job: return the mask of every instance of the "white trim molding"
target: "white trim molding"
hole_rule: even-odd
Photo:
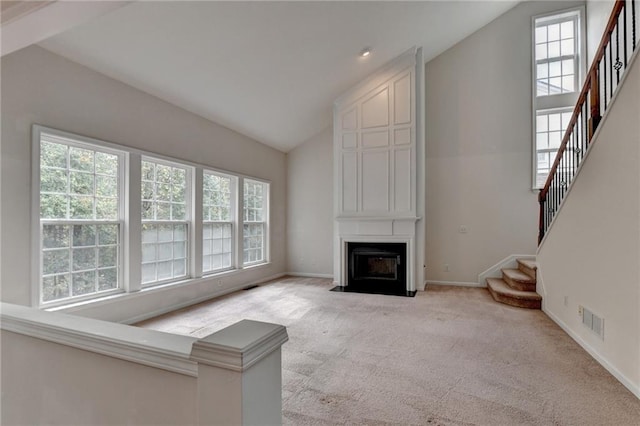
[[[197,363],[190,359],[191,347],[197,338],[172,334],[93,319],[44,311],[32,308],[2,302],[1,307],[1,329],[35,338],[149,366],[197,378]]]
[[[332,279],[334,278],[333,274],[308,273],[304,272],[286,272],[285,275],[297,277],[310,278],[323,278]]]
[[[244,371],[265,358],[274,351],[279,349],[289,338],[285,327],[281,325],[249,320],[243,320],[195,342],[192,349],[191,358],[199,363],[240,372]]]
[[[486,287],[474,282],[470,282],[448,281],[440,281],[428,280],[425,282],[425,286],[429,285],[444,286],[472,287],[477,288]]]

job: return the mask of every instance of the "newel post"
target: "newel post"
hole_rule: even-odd
[[[599,74],[598,68],[599,67],[595,66],[592,69],[589,77],[590,81],[590,112],[588,136],[590,142],[598,126],[601,119],[600,104]]]
[[[282,424],[282,392],[281,345],[288,340],[286,328],[281,325],[248,320],[243,320],[222,330],[197,341],[192,346],[191,359],[198,363],[197,391],[198,425],[273,425]]]

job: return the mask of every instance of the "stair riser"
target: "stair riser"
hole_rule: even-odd
[[[489,286],[488,289],[492,296],[494,300],[504,304],[516,307],[532,309],[541,309],[541,300],[523,300],[510,297],[496,292]]]
[[[516,290],[524,291],[528,291],[535,292],[536,290],[536,283],[527,283],[514,280],[503,274],[503,280],[512,288]]]

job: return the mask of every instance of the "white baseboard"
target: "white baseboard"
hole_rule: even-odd
[[[481,287],[485,287],[475,282],[469,282],[447,281],[439,281],[427,280],[424,285],[452,286],[469,287],[474,287],[478,288]]]
[[[333,279],[333,274],[320,274],[316,273],[296,272],[286,272],[286,275],[301,277],[318,278],[328,278]]]
[[[160,309],[144,313],[119,322],[123,324],[132,324],[152,318],[180,309],[229,294],[251,286],[273,280],[285,276],[285,273],[280,273],[248,283],[242,283],[234,286],[210,293],[204,296],[164,307]]]
[[[559,326],[590,355],[640,400],[640,384],[635,384],[628,378],[613,366],[592,347],[555,315],[548,311],[543,305],[542,311]]]

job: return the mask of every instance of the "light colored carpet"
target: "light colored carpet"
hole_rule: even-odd
[[[640,425],[640,401],[593,359],[541,311],[509,307],[493,301],[486,289],[451,287],[431,287],[414,298],[350,293],[329,292],[331,280],[287,277],[248,291],[243,291],[146,321],[139,326],[169,332],[203,337],[245,318],[282,324],[287,327],[290,339],[283,347],[283,415],[285,424],[296,425],[310,424],[495,425]]]

